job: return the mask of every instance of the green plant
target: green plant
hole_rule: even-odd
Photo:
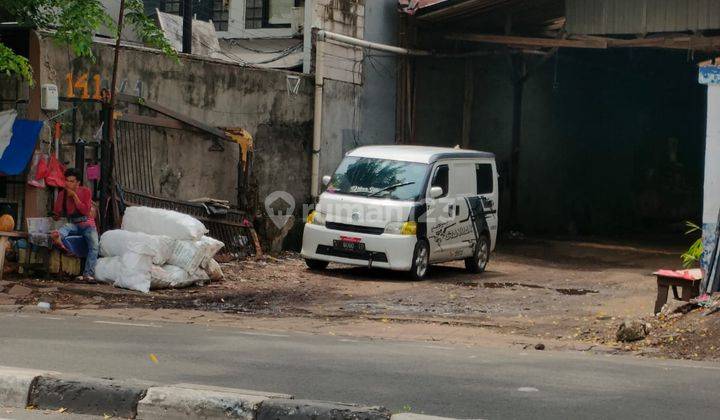
[[[0,44],[0,73],[9,76],[18,76],[29,82],[31,86],[34,85],[32,69],[27,59],[14,53],[11,49],[1,43]]]
[[[8,16],[20,24],[28,27],[46,30],[58,43],[69,46],[76,56],[94,60],[94,55],[92,50],[93,38],[100,28],[105,27],[117,32],[116,16],[109,16],[101,0],[0,0],[0,9]],[[125,9],[125,19],[128,27],[136,32],[143,42],[177,59],[177,53],[159,28],[145,14],[142,0],[126,0]],[[33,84],[33,77],[31,68],[27,60],[0,42],[0,73],[21,78]]]
[[[703,249],[702,237],[700,237],[692,244],[686,252],[681,255],[684,267],[688,268],[695,264],[699,262],[702,256]],[[686,233],[686,235],[694,233],[702,230],[699,226],[691,222],[687,221],[686,225],[689,229]]]

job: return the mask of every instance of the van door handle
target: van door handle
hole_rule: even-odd
[[[459,216],[460,212],[460,206],[455,206],[455,215],[458,216]]]

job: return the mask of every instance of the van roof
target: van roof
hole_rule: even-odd
[[[349,156],[362,157],[403,161],[431,164],[441,159],[486,158],[490,158],[494,159],[494,153],[463,149],[423,146],[389,145],[383,145],[381,146],[366,146],[360,147],[351,151],[345,155]]]

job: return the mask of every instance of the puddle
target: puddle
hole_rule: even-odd
[[[489,288],[510,288],[519,286],[529,288],[543,289],[547,289],[546,287],[538,285],[532,284],[519,283],[509,282],[486,282],[482,283],[478,283],[478,287]]]
[[[477,284],[478,287],[495,289],[502,288],[522,287],[536,289],[545,289],[554,291],[564,295],[583,295],[600,293],[596,290],[577,288],[554,288],[533,284],[509,282],[485,282]],[[462,284],[467,285],[467,282]]]

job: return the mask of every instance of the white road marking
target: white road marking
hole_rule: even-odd
[[[448,350],[454,350],[456,349],[451,347],[435,346],[422,346],[423,348],[430,349]]]
[[[160,328],[160,326],[159,325],[147,324],[127,323],[123,322],[103,321],[93,321],[93,323],[102,324],[117,325],[124,326],[141,327]]]
[[[63,318],[53,317],[42,317],[43,319],[56,320],[63,320]]]
[[[245,335],[254,336],[275,337],[285,338],[289,337],[289,335],[275,334],[269,333],[249,332],[237,332],[238,334]]]
[[[517,389],[519,390],[517,391],[524,392],[539,392],[539,389],[532,387],[521,387]]]
[[[660,364],[656,366],[663,367],[665,371],[666,370],[670,370],[674,368],[688,368],[699,369],[716,370],[720,370],[720,367],[714,366],[710,366],[688,365],[676,365]]]
[[[341,342],[358,343],[361,341],[349,339],[340,339],[337,341]]]

